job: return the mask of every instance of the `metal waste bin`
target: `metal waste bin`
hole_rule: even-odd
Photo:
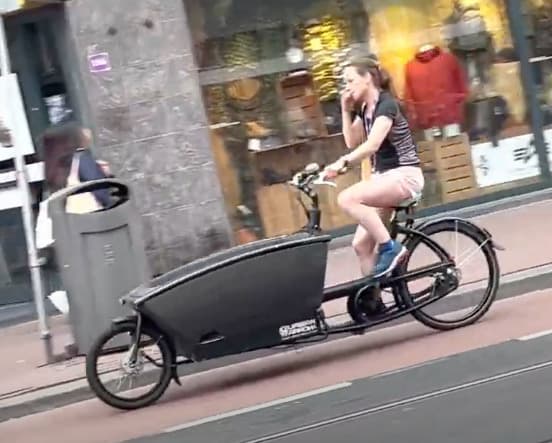
[[[94,340],[109,326],[112,319],[129,313],[119,302],[119,298],[150,279],[139,213],[130,194],[130,188],[120,181],[113,179],[103,179],[89,182],[59,191],[52,195],[48,205],[48,213],[52,221],[54,244],[64,289],[67,293],[69,305],[69,317],[78,355],[86,354]],[[113,201],[110,207],[93,212],[75,214],[66,212],[67,199],[75,195],[101,189],[110,189]]]

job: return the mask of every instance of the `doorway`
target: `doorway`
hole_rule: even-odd
[[[71,75],[78,63],[72,55],[64,5],[50,5],[29,10],[23,10],[4,18],[11,71],[17,75],[24,109],[35,153],[24,157],[27,163],[33,203],[36,211],[41,193],[43,174],[42,154],[38,139],[46,128],[65,119],[79,119],[79,112],[74,91],[78,90],[78,86],[70,84],[79,76]],[[16,186],[13,160],[0,162],[0,306],[30,303],[33,297],[22,218],[20,207],[21,203]],[[50,293],[51,286],[57,286],[58,274],[57,269],[46,266],[43,270],[45,294]]]

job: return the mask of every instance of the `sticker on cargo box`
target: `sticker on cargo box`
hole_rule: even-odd
[[[279,327],[279,333],[282,338],[289,338],[294,336],[306,334],[317,331],[317,327],[316,320],[312,319],[314,320],[309,320],[295,323],[291,325],[287,325]]]

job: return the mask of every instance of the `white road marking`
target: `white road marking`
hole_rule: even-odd
[[[165,433],[168,433],[185,429],[220,420],[252,412],[271,407],[293,402],[310,397],[350,387],[353,383],[347,382],[332,385],[318,389],[309,391],[295,395],[286,397],[272,401],[263,403],[249,407],[235,410],[229,412],[211,416],[201,419],[173,427],[164,430]]]
[[[552,334],[552,329],[548,329],[550,330],[547,330],[531,334],[517,338],[516,340],[521,341],[526,341],[546,336]]]

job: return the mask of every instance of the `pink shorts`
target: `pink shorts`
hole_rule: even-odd
[[[375,173],[374,176],[394,177],[398,193],[404,195],[404,199],[419,198],[421,195],[425,182],[422,169],[417,166],[402,166],[380,173]]]

